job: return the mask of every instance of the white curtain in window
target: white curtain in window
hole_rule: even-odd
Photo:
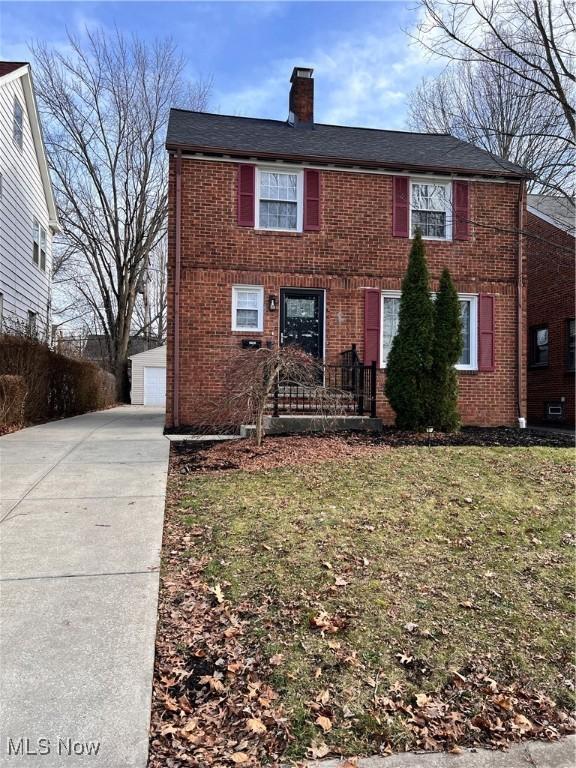
[[[264,228],[285,229],[297,229],[297,174],[267,172],[263,171],[260,175],[259,225]]]
[[[236,302],[236,325],[240,328],[258,328],[258,317],[259,295],[256,291],[238,291]]]

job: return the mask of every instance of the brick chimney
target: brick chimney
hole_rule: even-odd
[[[294,67],[291,77],[291,86],[289,98],[289,123],[295,127],[304,128],[312,128],[314,123],[314,91],[313,68]]]

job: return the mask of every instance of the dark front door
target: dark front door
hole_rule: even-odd
[[[293,344],[297,345],[307,353],[318,359],[322,359],[324,355],[324,292],[320,290],[300,289],[281,289],[280,324],[280,342],[281,346]]]

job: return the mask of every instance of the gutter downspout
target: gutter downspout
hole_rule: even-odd
[[[179,400],[180,378],[180,290],[181,268],[181,237],[182,199],[181,185],[182,153],[179,148],[176,153],[176,188],[175,211],[175,274],[174,297],[174,355],[173,388],[173,427],[180,427],[180,411]]]
[[[524,355],[524,336],[523,332],[524,316],[523,275],[523,238],[525,187],[525,182],[522,180],[519,190],[518,213],[518,241],[517,264],[517,305],[516,309],[517,313],[517,402],[518,424],[520,429],[526,428],[526,419],[523,409]]]

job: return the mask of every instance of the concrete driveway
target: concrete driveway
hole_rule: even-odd
[[[161,544],[169,445],[162,434],[163,414],[159,409],[125,406],[29,428],[0,438],[0,765],[27,768],[91,765],[113,768],[142,768],[146,765]]]

